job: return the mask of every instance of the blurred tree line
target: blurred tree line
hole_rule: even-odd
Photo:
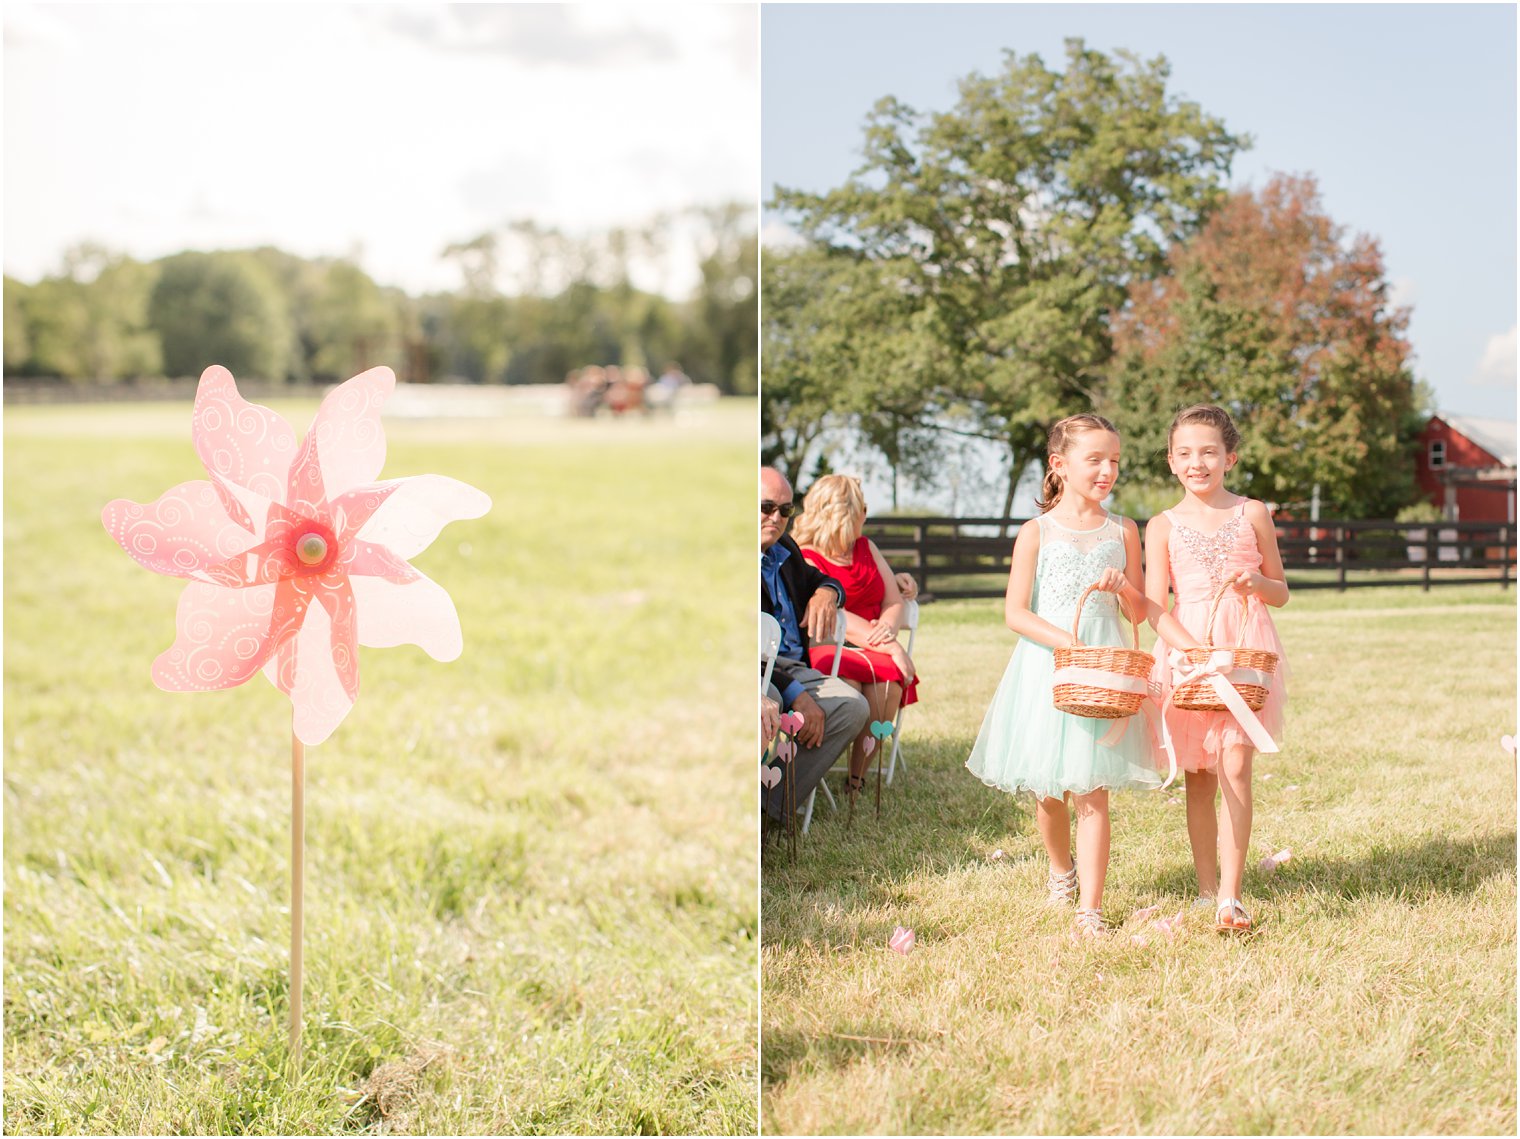
[[[376,283],[351,259],[303,259],[275,248],[208,252],[186,251],[145,263],[92,243],[68,250],[59,273],[32,284],[4,278],[4,373],[9,376],[95,382],[198,375],[209,363],[221,363],[241,378],[297,383],[338,381],[377,364],[389,364],[404,380],[523,384],[562,382],[571,370],[591,364],[660,368],[675,361],[696,381],[713,383],[730,395],[756,392],[758,246],[753,208],[732,203],[655,217],[643,226],[576,235],[520,221],[443,250],[464,274],[460,290],[416,296]],[[701,277],[689,298],[680,301],[633,285],[634,263],[657,261],[672,250],[691,250]]]
[[[1348,235],[1324,213],[1313,179],[1277,177],[1259,192],[1225,187],[1233,157],[1251,142],[1167,88],[1167,61],[1098,52],[1072,39],[1062,69],[1007,51],[999,73],[965,77],[951,111],[924,114],[888,96],[878,102],[864,124],[863,163],[843,184],[821,193],[779,187],[772,202],[803,239],[793,248],[768,249],[764,265],[762,454],[802,483],[832,462],[817,444],[825,424],[848,424],[885,460],[894,478],[934,486],[959,435],[994,441],[1008,458],[1005,516],[1023,470],[1044,458],[1048,428],[1065,415],[1096,410],[1119,425],[1126,447],[1120,507],[1150,514],[1151,499],[1176,494],[1165,463],[1165,428],[1180,406],[1207,401],[1230,409],[1246,441],[1231,487],[1279,504],[1307,501],[1314,485],[1341,516],[1389,515],[1414,494],[1412,448],[1429,396],[1411,373],[1406,310],[1392,306],[1377,241]]]

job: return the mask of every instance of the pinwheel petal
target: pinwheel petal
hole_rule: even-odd
[[[361,529],[383,502],[403,486],[407,479],[365,485],[345,492],[333,498],[330,503],[333,527],[340,541],[347,542]]]
[[[324,574],[314,580],[316,597],[326,611],[331,623],[330,651],[333,667],[351,704],[356,699],[359,687],[359,674],[356,603],[349,579],[344,573]]]
[[[447,522],[480,517],[491,508],[491,499],[483,491],[446,476],[424,474],[395,481],[400,485],[376,510],[358,532],[357,539],[384,546],[400,558],[409,560],[427,548]]]
[[[154,572],[171,576],[190,577],[245,550],[255,541],[250,532],[229,518],[211,481],[197,480],[172,487],[151,504],[140,504],[124,499],[112,500],[102,511],[102,522],[109,533],[135,561]]]
[[[352,577],[350,581],[358,611],[358,639],[360,644],[371,647],[390,647],[402,644],[416,644],[437,661],[450,661],[459,657],[463,647],[461,626],[454,605],[446,590],[419,572],[417,579],[405,584],[397,584],[378,577]]]
[[[306,618],[296,636],[287,640],[265,665],[265,675],[279,688],[290,696],[293,708],[293,732],[304,745],[315,746],[325,741],[348,714],[354,703],[336,666],[333,648],[333,625],[323,605],[314,603],[309,606]]]
[[[322,476],[328,500],[376,479],[384,463],[386,442],[380,415],[382,407],[395,388],[395,375],[389,367],[375,367],[345,381],[327,395],[320,405],[309,432],[320,448]]]
[[[309,605],[294,583],[281,583],[236,590],[203,582],[191,582],[181,594],[176,616],[177,636],[175,643],[154,661],[153,682],[166,691],[203,691],[225,689],[243,683],[262,667],[282,641],[292,636]]]
[[[252,491],[272,501],[283,501],[287,473],[297,449],[297,435],[286,420],[271,409],[245,401],[238,392],[230,371],[216,364],[203,371],[197,391],[192,421],[192,432],[196,452],[214,481],[218,479]]]
[[[356,540],[345,547],[344,559],[339,568],[350,575],[379,577],[398,584],[414,581],[422,575],[409,564],[381,545]]]
[[[330,512],[322,472],[317,435],[314,430],[307,435],[290,467],[285,499],[290,510],[303,517],[330,522]]]

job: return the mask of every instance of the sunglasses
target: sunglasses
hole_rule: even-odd
[[[789,519],[796,512],[796,505],[792,502],[778,503],[770,501],[762,501],[760,507],[762,517],[775,513],[783,519]]]

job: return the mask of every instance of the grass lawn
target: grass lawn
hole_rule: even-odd
[[[765,1133],[1292,1133],[1516,1133],[1516,765],[1499,740],[1516,729],[1515,593],[1495,586],[1454,586],[1427,594],[1405,589],[1298,593],[1277,617],[1293,671],[1284,750],[1255,764],[1255,826],[1244,895],[1259,927],[1248,939],[1215,935],[1210,916],[1193,915],[1173,940],[1128,916],[1153,903],[1174,914],[1195,896],[1181,791],[1114,796],[1113,849],[1104,909],[1115,936],[1081,947],[1067,940],[1072,914],[1044,905],[1045,860],[1030,800],[988,789],[962,766],[1014,643],[995,600],[926,605],[915,654],[924,677],[924,703],[906,712],[903,747],[912,767],[887,790],[879,822],[863,799],[852,827],[823,807],[794,864],[781,846],[763,851],[762,1119]],[[915,928],[918,946],[906,959],[886,947],[896,924]],[[1293,859],[1269,876],[1255,864],[1286,846]]]
[[[289,702],[260,676],[230,693],[165,694],[151,684],[151,660],[172,642],[179,581],[155,576],[127,559],[99,524],[101,506],[117,495],[149,502],[174,483],[203,476],[189,439],[189,405],[8,409],[5,415],[4,1124],[7,1133],[752,1133],[756,1126],[757,827],[750,753],[754,738],[754,401],[730,401],[661,422],[447,421],[390,423],[385,477],[437,471],[482,487],[496,504],[484,519],[450,524],[416,565],[451,592],[464,626],[464,656],[440,665],[414,647],[362,651],[359,704],[327,744],[307,750],[306,1071],[295,1085],[285,1078],[289,884]],[[316,407],[315,403],[278,406],[302,432]]]

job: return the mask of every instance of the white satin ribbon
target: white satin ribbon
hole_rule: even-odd
[[[1234,668],[1231,649],[1214,649],[1205,661],[1194,665],[1181,650],[1172,650],[1168,658],[1172,671],[1172,693],[1167,702],[1172,703],[1177,688],[1194,680],[1204,679],[1208,682],[1258,750],[1265,754],[1277,753],[1280,749],[1227,677],[1237,677],[1243,682],[1267,686],[1271,679],[1254,670]]]
[[[1074,666],[1069,666],[1055,670],[1053,677],[1053,684],[1073,684],[1094,686],[1112,690],[1136,693],[1144,693],[1148,691],[1148,680],[1143,677],[1133,677],[1101,670]]]

